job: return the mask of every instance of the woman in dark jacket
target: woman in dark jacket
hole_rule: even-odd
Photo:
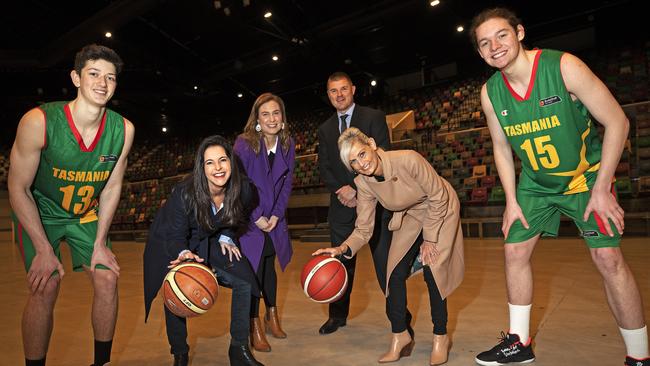
[[[232,288],[231,318],[230,331],[232,337],[229,351],[230,365],[263,365],[254,359],[248,346],[250,302],[252,296],[260,296],[260,291],[256,281],[255,274],[246,258],[241,256],[237,241],[238,235],[248,227],[249,208],[257,206],[257,194],[254,186],[242,172],[229,143],[222,136],[211,136],[202,141],[196,153],[193,172],[183,181],[177,185],[163,207],[158,212],[150,230],[144,253],[144,288],[146,318],[149,313],[152,301],[158,292],[169,269],[185,260],[204,262],[214,270],[220,283]],[[174,358],[174,366],[188,365],[187,327],[185,319],[174,315],[165,308],[165,316],[168,338]]]

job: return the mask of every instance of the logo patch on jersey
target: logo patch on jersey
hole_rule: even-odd
[[[102,155],[99,157],[99,161],[103,163],[112,162],[117,162],[118,158],[116,155],[110,154],[108,155]]]
[[[540,107],[544,107],[553,104],[558,103],[562,101],[560,97],[556,95],[554,96],[548,97],[540,100],[539,103]]]
[[[501,113],[501,115],[505,117],[506,116],[508,115],[508,110],[502,110]]]
[[[600,235],[597,231],[589,230],[582,232],[582,237],[599,237]]]

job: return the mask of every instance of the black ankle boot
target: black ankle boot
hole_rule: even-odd
[[[228,352],[231,366],[265,366],[256,360],[250,350],[248,345],[243,345],[239,346],[235,345],[230,345]]]
[[[188,366],[189,356],[188,358],[188,353],[183,353],[185,354],[174,354],[174,361],[173,366]]]

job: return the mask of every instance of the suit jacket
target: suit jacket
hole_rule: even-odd
[[[270,167],[264,138],[260,138],[261,150],[257,155],[247,142],[241,137],[237,137],[234,146],[234,150],[242,162],[247,173],[257,188],[259,195],[259,205],[252,211],[248,231],[240,237],[240,242],[244,254],[252,264],[254,270],[257,271],[264,245],[264,232],[254,224],[262,216],[269,218],[274,215],[279,219],[277,225],[269,234],[274,246],[276,254],[283,271],[288,264],[293,254],[285,215],[291,191],[295,157],[295,142],[290,138],[289,149],[284,149],[279,140],[273,163]]]
[[[205,231],[198,223],[193,212],[189,212],[188,204],[183,197],[186,190],[187,182],[182,182],[176,186],[162,208],[158,211],[150,228],[143,256],[143,270],[145,309],[145,322],[148,316],[151,305],[161,286],[168,271],[169,262],[178,258],[178,253],[187,248],[205,260],[205,264],[225,270],[240,278],[245,279],[253,285],[252,294],[259,296],[260,292],[255,275],[247,259],[243,256],[240,261],[234,260],[231,263],[226,252],[224,256],[218,246],[218,240],[221,234],[227,235],[237,243],[237,228],[226,226],[219,221],[220,214],[214,215],[215,230],[211,232]],[[256,192],[249,181],[245,179],[246,183],[242,185],[242,201],[256,204]]]
[[[340,153],[337,142],[340,135],[339,128],[339,119],[336,112],[331,117],[321,124],[318,130],[319,147],[318,154],[320,174],[321,178],[331,193],[328,219],[330,223],[352,223],[356,217],[356,209],[347,207],[340,203],[335,192],[343,186],[349,185],[355,188],[354,175],[348,171],[340,159]],[[350,127],[356,127],[368,136],[373,138],[378,146],[386,150],[390,148],[388,129],[384,112],[356,104],[350,122]]]
[[[389,230],[393,232],[392,241],[389,247],[386,282],[385,288],[388,289],[388,281],[393,270],[422,232],[424,240],[436,243],[440,254],[431,269],[443,300],[459,286],[464,276],[464,266],[463,237],[460,222],[460,204],[454,189],[449,183],[438,175],[430,164],[417,152],[410,150],[403,150],[387,152],[377,149],[386,181],[380,182],[373,177],[360,175],[355,178],[357,185],[357,217],[354,231],[344,243],[348,245],[353,255],[371,238],[375,221],[375,207],[378,201],[386,210],[393,211],[393,216],[388,226]]]

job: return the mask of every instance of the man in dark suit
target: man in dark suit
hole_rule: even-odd
[[[319,126],[318,133],[319,145],[318,154],[320,174],[321,178],[331,193],[328,219],[330,227],[331,245],[335,247],[340,245],[353,231],[356,218],[356,187],[354,183],[354,175],[346,169],[341,161],[337,142],[341,132],[351,126],[359,129],[368,136],[374,138],[378,146],[386,150],[391,146],[384,112],[354,104],[355,87],[347,74],[342,72],[335,72],[327,80],[327,96],[337,112]],[[345,326],[349,310],[350,298],[354,277],[356,260],[356,256],[349,260],[343,261],[348,273],[348,287],[342,298],[329,305],[329,318],[319,330],[319,334],[328,334],[334,332],[340,327]],[[371,249],[376,246],[379,237],[378,232],[382,225],[376,224],[375,232],[370,242]],[[374,258],[376,268],[382,268],[378,258]]]

